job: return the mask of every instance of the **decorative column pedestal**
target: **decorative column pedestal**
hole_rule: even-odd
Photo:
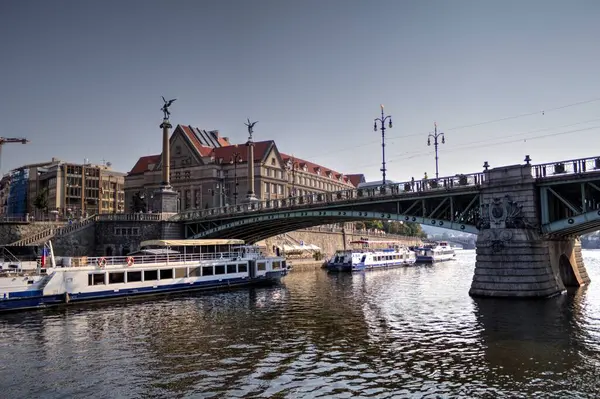
[[[476,252],[477,254],[475,272],[469,294],[473,296],[498,297],[550,297],[564,292],[566,286],[580,286],[590,282],[582,260],[579,239],[571,238],[551,239],[540,235],[537,189],[531,173],[531,165],[515,165],[486,171],[486,181],[482,189],[482,203]]]
[[[154,212],[163,213],[170,213],[174,214],[178,212],[178,196],[177,192],[173,191],[169,183],[170,173],[170,132],[169,130],[172,126],[167,118],[165,118],[160,126],[163,131],[162,169],[162,180],[161,187],[154,192],[152,208]]]

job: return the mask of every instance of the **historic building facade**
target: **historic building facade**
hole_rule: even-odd
[[[246,144],[231,144],[227,137],[221,137],[217,131],[206,131],[191,126],[177,125],[170,138],[171,160],[170,183],[178,193],[179,209],[208,208],[243,202],[248,192],[248,149]],[[273,140],[254,142],[254,158],[252,162],[254,166],[255,182],[253,190],[259,199],[274,199],[297,195],[301,195],[354,188],[357,183],[363,179],[362,175],[346,175],[298,158],[280,152]],[[151,212],[149,199],[161,183],[161,154],[141,157],[125,178],[125,212]]]

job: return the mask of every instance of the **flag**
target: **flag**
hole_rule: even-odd
[[[48,255],[48,248],[45,248],[45,246],[42,250],[41,263],[41,267],[45,267],[46,263],[46,258]]]

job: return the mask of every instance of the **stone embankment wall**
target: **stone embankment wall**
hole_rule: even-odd
[[[61,227],[65,225],[65,223],[49,222],[33,222],[31,223],[0,223],[0,245],[7,245],[27,237],[41,232],[48,229]]]
[[[363,238],[368,238],[373,241],[380,240],[396,240],[407,246],[417,245],[421,243],[421,238],[413,237],[390,235],[370,234],[363,231],[354,231],[345,233],[340,230],[325,231],[313,230],[297,230],[297,231],[286,233],[288,237],[281,235],[269,238],[264,241],[269,254],[273,252],[273,246],[280,246],[284,244],[289,244],[295,241],[298,244],[301,240],[306,244],[312,244],[321,248],[321,252],[326,258],[332,255],[338,250],[344,249],[344,241],[345,239],[347,248],[351,248],[349,242]],[[386,243],[380,247],[387,247]]]

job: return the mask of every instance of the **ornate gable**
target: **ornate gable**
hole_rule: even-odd
[[[203,165],[202,157],[196,144],[192,141],[193,139],[178,125],[170,137],[170,155],[171,167],[172,169],[185,168]],[[155,169],[162,169],[162,158]]]

